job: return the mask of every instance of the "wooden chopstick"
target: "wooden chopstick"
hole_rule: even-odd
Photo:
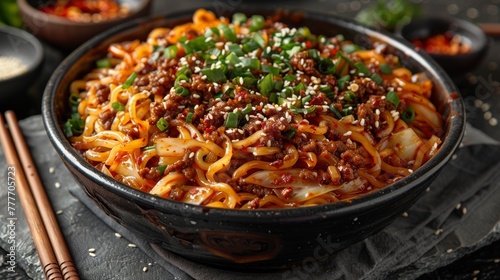
[[[40,258],[45,275],[47,279],[65,279],[77,280],[79,277],[65,242],[49,200],[35,166],[23,135],[13,111],[7,111],[5,115],[14,143],[10,137],[1,114],[0,115],[0,138],[6,157],[7,161],[10,165],[15,167],[18,194],[37,250]]]

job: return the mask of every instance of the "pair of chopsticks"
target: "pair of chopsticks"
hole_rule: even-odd
[[[41,181],[18,123],[14,111],[8,111],[4,114],[8,124],[8,129],[6,126],[2,115],[0,112],[0,139],[8,165],[14,168],[16,188],[20,202],[28,223],[30,231],[44,271],[46,279],[69,279],[74,280],[79,279],[79,277],[61,232],[54,213]]]

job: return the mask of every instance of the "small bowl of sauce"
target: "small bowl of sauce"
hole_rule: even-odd
[[[75,22],[98,22],[116,19],[117,18],[122,18],[128,16],[131,12],[131,10],[126,3],[121,3],[115,0],[56,0],[58,1],[48,3],[40,6],[37,8],[41,11],[48,14],[62,17]]]
[[[420,17],[413,20],[408,24],[398,30],[399,35],[414,44],[415,48],[424,51],[430,56],[452,77],[460,76],[471,71],[482,62],[488,50],[489,40],[485,33],[476,25],[468,21],[454,18],[440,17]]]

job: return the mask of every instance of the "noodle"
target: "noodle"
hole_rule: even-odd
[[[165,198],[209,207],[246,209],[296,207],[316,205],[352,199],[401,179],[427,162],[440,148],[443,129],[443,118],[429,99],[433,84],[420,73],[414,74],[384,48],[363,49],[339,35],[329,38],[311,33],[307,27],[292,28],[275,19],[235,14],[231,22],[225,18],[217,18],[212,12],[201,9],[196,11],[191,22],[171,28],[159,28],[150,32],[145,43],[138,40],[109,45],[107,56],[96,62],[97,67],[70,85],[72,113],[64,127],[69,140],[85,159],[101,171],[134,188]]]

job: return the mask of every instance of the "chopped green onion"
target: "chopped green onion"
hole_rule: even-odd
[[[260,91],[260,93],[264,96],[268,96],[269,92],[274,88],[274,77],[272,74],[268,74],[258,83],[258,87]]]
[[[289,82],[292,82],[296,80],[296,76],[292,74],[289,74],[287,75],[282,79]]]
[[[342,111],[342,113],[344,116],[351,115],[353,112],[353,107],[348,105],[349,106],[345,106]]]
[[[291,138],[292,138],[296,135],[297,131],[295,128],[291,127],[291,128],[283,132],[283,136],[285,136],[285,137],[290,139]]]
[[[344,46],[343,44],[341,48],[344,53],[350,54],[359,50],[360,50],[360,47],[358,45],[352,44],[345,44]]]
[[[247,114],[251,112],[252,110],[253,109],[251,104],[247,104],[245,108],[242,110],[242,114],[246,115]]]
[[[143,148],[145,152],[146,151],[155,149],[155,145],[149,145],[151,146],[147,146]]]
[[[164,52],[164,56],[167,58],[175,58],[177,57],[178,49],[176,45],[171,45],[166,48],[165,48]]]
[[[199,51],[203,52],[210,48],[214,46],[215,44],[216,43],[211,40],[206,40],[208,39],[204,36],[199,36],[186,42],[186,44],[190,50],[190,52]]]
[[[375,73],[370,77],[370,78],[379,85],[381,85],[382,84],[384,80],[383,79],[379,74]]]
[[[316,106],[312,106],[306,109],[305,110],[305,114],[310,114],[314,112],[316,108]]]
[[[314,49],[309,49],[308,54],[309,52],[309,57],[316,61],[319,59],[320,59],[320,55],[318,50]]]
[[[244,54],[243,50],[241,48],[238,44],[232,44],[228,46],[228,50],[238,56],[243,56]]]
[[[186,75],[182,74],[178,76],[174,82],[174,87],[178,87],[181,81],[189,82],[189,78]]]
[[[344,91],[344,100],[348,102],[354,102],[356,99],[357,98],[354,92],[350,91],[346,91],[345,93]]]
[[[163,174],[164,173],[167,166],[168,165],[160,165],[156,167],[156,170],[161,174]]]
[[[318,89],[322,92],[325,93],[326,96],[331,100],[333,100],[335,96],[335,95],[330,86],[326,85],[324,86],[322,86]]]
[[[342,77],[337,80],[337,83],[340,90],[344,90],[345,87],[347,82],[350,81],[350,75],[346,75]]]
[[[184,97],[188,97],[190,95],[190,91],[186,88],[182,86],[178,86],[180,87],[175,88],[175,93],[178,95],[180,95]]]
[[[318,69],[320,73],[325,74],[331,74],[335,72],[336,66],[331,59],[323,59],[319,61],[318,65]]]
[[[298,94],[302,91],[305,91],[307,87],[301,82],[302,83],[300,83],[294,87],[294,91],[297,95]]]
[[[403,112],[401,115],[401,119],[407,123],[407,124],[411,124],[415,119],[415,113],[413,108],[411,107],[407,107]]]
[[[221,30],[224,37],[227,41],[231,42],[235,42],[237,41],[237,37],[234,31],[229,26],[224,24],[221,24],[217,27]]]
[[[275,92],[271,92],[269,95],[269,102],[272,104],[276,104],[278,101],[278,94]]]
[[[201,70],[202,75],[206,75],[208,81],[211,82],[225,82],[227,79],[222,69],[203,69],[205,70]]]
[[[398,96],[396,92],[392,91],[391,91],[387,93],[386,98],[387,101],[394,105],[395,108],[397,108],[400,102],[399,96]]]
[[[260,48],[260,46],[257,42],[253,41],[250,41],[243,44],[243,50],[245,53],[249,53]]]
[[[309,28],[307,27],[302,27],[298,29],[298,33],[304,37],[308,39],[310,39],[312,36],[312,34]]]
[[[123,89],[127,89],[128,88],[132,85],[134,81],[137,77],[137,73],[135,72],[133,72],[127,79],[122,86]]]
[[[157,128],[161,131],[165,131],[168,128],[169,124],[163,117],[159,119],[156,123]]]
[[[330,104],[329,108],[335,115],[338,119],[341,119],[342,117],[341,113],[335,108],[334,104]]]
[[[358,70],[358,73],[362,73],[363,75],[367,77],[370,76],[370,71],[363,62],[362,62],[359,61],[354,63],[354,67]]]
[[[186,116],[186,123],[192,123],[192,121],[194,114],[193,112],[189,112]]]
[[[262,71],[266,73],[270,73],[276,76],[278,76],[280,72],[280,69],[276,67],[274,67],[270,65],[262,64],[261,67]]]
[[[256,70],[260,69],[260,60],[256,58],[243,57],[241,60],[244,69]]]
[[[176,73],[175,74],[177,78],[182,75],[184,75],[186,78],[187,81],[187,76],[190,75],[191,75],[191,71],[189,67],[187,66],[183,66],[182,68],[178,69]]]
[[[382,74],[386,74],[387,75],[392,74],[392,70],[388,64],[387,63],[383,63],[379,65],[380,70]]]
[[[240,61],[237,55],[233,52],[232,52],[228,55],[226,56],[225,61],[228,65],[234,66],[240,62]]]
[[[251,17],[251,21],[250,32],[258,31],[264,27],[265,20],[263,16],[258,15],[254,15]]]
[[[274,88],[276,91],[280,91],[284,88],[283,87],[284,84],[282,80],[277,80],[276,79]]]
[[[68,119],[64,125],[63,128],[64,134],[65,132],[66,137],[71,137],[75,135],[79,135],[83,132],[85,124],[85,121],[80,119]]]
[[[308,95],[304,96],[301,100],[303,105],[304,105],[309,102],[311,102],[309,101],[313,98],[312,97],[311,95]]]
[[[291,49],[286,51],[286,52],[290,58],[294,56],[296,54],[301,51],[302,47],[300,46],[295,46]]]
[[[231,112],[229,114],[228,112],[227,118],[225,122],[225,127],[230,128],[237,128],[238,126],[238,122],[239,116],[237,113]]]
[[[96,66],[99,68],[110,68],[111,66],[111,62],[109,58],[102,58],[104,59],[100,59],[96,61]]]
[[[266,46],[266,42],[264,38],[257,32],[256,32],[253,37],[253,40],[262,48],[264,48]]]
[[[235,24],[240,24],[244,23],[248,20],[246,15],[242,13],[234,13],[232,17],[232,23]]]
[[[217,27],[213,27],[211,28],[207,28],[204,35],[206,38],[211,37],[215,40],[213,41],[218,41],[220,37],[220,34],[219,29],[215,28]]]
[[[77,93],[72,93],[69,97],[69,101],[71,105],[77,105],[79,104],[81,100],[79,94]]]
[[[111,105],[112,108],[116,111],[122,111],[126,108],[125,107],[122,103],[115,101],[117,102],[113,102]]]

